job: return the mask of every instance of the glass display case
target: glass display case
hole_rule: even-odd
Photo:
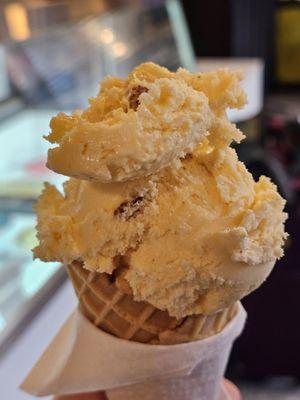
[[[55,110],[37,110],[25,108],[0,121],[0,351],[7,345],[7,341],[11,340],[23,323],[37,311],[50,294],[62,281],[64,274],[58,263],[43,263],[38,260],[33,260],[31,250],[36,244],[35,229],[36,220],[33,213],[32,206],[43,185],[43,181],[49,181],[60,187],[64,178],[57,175],[46,169],[45,164],[47,147],[46,143],[42,138],[42,134],[47,132],[49,119]]]
[[[98,90],[98,83],[106,74],[125,76],[136,65],[144,61],[153,61],[172,69],[182,66],[194,70],[194,59],[192,49],[180,4],[174,0],[169,0],[158,6],[147,8],[138,5],[134,7],[126,7],[99,15],[89,16],[75,23],[67,23],[55,25],[55,29],[42,30],[39,35],[33,30],[30,35],[30,25],[27,40],[7,41],[6,53],[8,72],[13,85],[26,101],[40,107],[55,107],[61,109],[72,109],[86,106],[87,98],[95,95]],[[30,20],[28,15],[28,25]]]
[[[59,6],[47,8],[47,2],[36,2],[45,5],[44,13],[34,13],[30,7],[26,9],[26,2],[5,3],[1,8],[0,20],[5,22],[0,30],[0,37],[5,38],[0,45],[0,323],[0,351],[7,348],[9,343],[62,282],[65,276],[63,268],[57,263],[46,264],[32,258],[31,250],[35,245],[35,218],[32,207],[43,186],[43,181],[49,181],[60,187],[65,179],[46,169],[45,165],[48,143],[41,137],[48,133],[49,119],[60,110],[67,111],[87,106],[87,98],[95,95],[99,89],[98,82],[106,74],[126,75],[135,65],[145,61],[154,61],[173,69],[182,66],[194,70],[194,59],[191,44],[179,2],[170,0],[165,2],[158,1],[138,2],[131,6],[109,11],[104,6],[95,13],[78,17],[78,1],[67,2],[70,9],[77,17],[68,19],[61,1]],[[13,13],[17,16],[12,30],[10,22]],[[155,7],[145,7],[145,3],[156,3]]]

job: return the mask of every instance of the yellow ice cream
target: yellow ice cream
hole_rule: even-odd
[[[99,163],[94,175],[81,164],[71,163],[67,173],[84,179],[71,178],[64,186],[64,195],[48,184],[37,203],[39,246],[34,249],[35,256],[47,261],[53,260],[69,263],[79,258],[88,270],[111,273],[122,268],[122,273],[132,290],[136,300],[144,300],[178,318],[195,313],[211,313],[226,307],[258,287],[270,272],[277,258],[281,257],[284,238],[284,222],[287,216],[283,211],[284,201],[268,178],[262,176],[257,183],[229,145],[232,140],[241,140],[242,134],[226,119],[225,108],[243,105],[245,98],[238,84],[238,77],[232,72],[226,71],[197,75],[180,70],[173,74],[152,64],[145,64],[136,69],[142,82],[156,82],[151,71],[159,75],[158,80],[169,79],[167,86],[183,81],[189,87],[185,95],[204,99],[198,112],[206,115],[193,118],[198,121],[209,121],[209,131],[202,130],[204,125],[199,125],[198,145],[190,145],[188,152],[174,144],[174,149],[168,154],[169,148],[158,146],[163,163],[143,163],[143,158],[135,157],[136,167],[121,169],[110,169],[109,179],[102,179],[99,171],[108,166],[108,158],[104,157],[93,164]],[[72,124],[72,117],[82,122],[79,113],[76,117],[56,116],[50,139],[59,143],[58,151],[66,151],[62,139]],[[175,115],[170,121],[166,135],[179,137],[183,132],[177,133],[177,119]],[[151,142],[151,130],[146,134],[143,125],[139,133],[146,136],[145,143]],[[86,137],[94,135],[94,131],[89,131],[89,125],[85,125]],[[73,147],[72,159],[79,150],[71,139]],[[195,112],[194,103],[190,101],[191,115]],[[109,77],[110,89],[114,89],[113,79]],[[142,99],[133,113],[142,106]],[[97,146],[101,148],[102,136]],[[124,136],[128,132],[124,124]],[[186,108],[185,117],[190,119]],[[108,117],[102,109],[104,119]],[[55,169],[61,168],[58,162]]]
[[[223,118],[226,106],[241,107],[245,101],[245,96],[239,85],[239,76],[223,69],[213,75],[207,74],[193,75],[180,68],[175,74],[150,62],[137,67],[125,80],[109,77],[102,82],[98,96],[90,100],[90,107],[82,112],[75,112],[70,116],[61,113],[51,120],[51,131],[47,139],[58,146],[49,150],[47,166],[56,172],[81,179],[103,182],[122,181],[136,178],[154,173],[165,167],[175,163],[178,159],[194,149]],[[235,131],[236,139],[241,138],[241,134],[233,125],[229,125],[231,130]]]

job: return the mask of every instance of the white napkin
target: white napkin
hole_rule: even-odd
[[[152,345],[133,342],[117,338],[98,329],[77,310],[73,312],[21,385],[21,389],[31,394],[38,396],[76,393],[106,390],[109,400],[129,399],[133,400],[137,399],[150,400],[158,399],[205,400],[213,400],[218,398],[221,388],[220,384],[226,365],[233,341],[241,333],[246,317],[244,310],[240,304],[237,316],[218,334],[203,340],[174,345]]]

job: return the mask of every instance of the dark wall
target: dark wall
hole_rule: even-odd
[[[182,0],[182,4],[185,12],[189,27],[195,52],[197,56],[206,56],[217,57],[228,56],[230,53],[230,36],[231,32],[230,25],[230,0],[216,0],[200,1]]]
[[[243,57],[260,57],[264,59],[266,67],[266,78],[269,84],[271,80],[273,72],[273,26],[275,1],[271,0],[209,0],[201,1],[181,0],[190,29],[195,52],[198,57],[226,57],[230,56]]]
[[[274,40],[274,16],[275,2],[271,0],[231,0],[231,50],[230,55],[241,57],[259,57],[265,60],[265,77],[268,87],[273,79],[273,78]]]

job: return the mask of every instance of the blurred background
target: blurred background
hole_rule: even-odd
[[[266,0],[211,0],[207,1],[169,0],[36,0],[10,1],[0,0],[0,376],[1,398],[11,400],[31,398],[17,390],[17,385],[75,305],[76,301],[62,268],[56,263],[45,264],[31,257],[30,249],[35,245],[35,219],[32,208],[45,180],[61,185],[64,178],[55,175],[45,168],[47,145],[41,136],[48,133],[49,118],[59,111],[68,111],[86,106],[88,97],[95,95],[98,90],[98,82],[107,74],[126,75],[137,64],[144,61],[154,61],[174,70],[181,66],[193,71],[205,71],[224,66],[241,69],[244,74],[243,84],[250,101],[245,109],[229,113],[230,119],[238,124],[248,137],[237,149],[241,158],[255,177],[264,174],[271,177],[287,201],[289,239],[286,245],[286,255],[277,265],[270,278],[259,290],[245,299],[243,303],[248,312],[248,320],[243,334],[234,347],[227,374],[241,389],[245,399],[300,400],[300,327],[299,318],[300,290],[300,130],[300,1]]]

